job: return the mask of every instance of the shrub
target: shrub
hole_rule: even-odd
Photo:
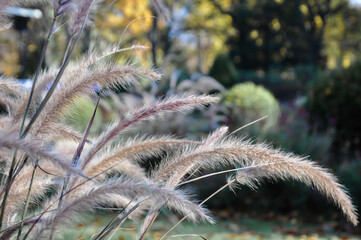
[[[237,70],[233,62],[227,54],[219,54],[214,61],[213,65],[208,74],[218,80],[223,86],[227,87],[227,88],[232,86],[237,83],[238,79],[238,75]]]
[[[229,117],[230,125],[233,129],[236,126],[241,126],[262,117],[268,116],[266,120],[262,124],[261,130],[266,131],[276,126],[280,114],[280,110],[278,102],[272,94],[262,86],[258,86],[250,82],[245,83],[241,83],[236,85],[229,90],[223,95],[223,99],[222,101],[229,110]]]
[[[294,100],[295,96],[307,94],[308,85],[314,80],[315,76],[321,72],[321,70],[312,65],[299,65],[294,67],[286,68],[279,66],[272,67],[266,72],[262,70],[247,70],[243,69],[239,70],[239,82],[246,82],[251,81],[258,85],[262,85],[270,91],[275,95],[277,99],[286,100]]]
[[[334,127],[336,131],[335,136],[335,144],[336,150],[348,146],[352,149],[359,149],[361,146],[361,114],[359,114],[361,111],[361,60],[352,64],[348,69],[340,69],[334,70],[324,75],[320,75],[315,83],[311,87],[308,97],[308,108],[313,118],[313,124],[322,130],[330,127]]]
[[[260,138],[270,142],[275,146],[301,155],[306,153],[314,160],[323,164],[328,163],[332,143],[334,135],[334,130],[330,129],[324,132],[318,132],[313,130],[309,123],[309,115],[303,105],[299,105],[295,102],[290,104],[285,104],[281,106],[281,116],[278,121],[277,126],[262,136],[257,136]]]
[[[361,210],[361,187],[360,189],[361,183],[361,163],[360,158],[353,161],[343,161],[343,162],[339,168],[338,173],[341,179],[354,198],[355,200],[355,204],[358,208],[358,212],[360,212]]]

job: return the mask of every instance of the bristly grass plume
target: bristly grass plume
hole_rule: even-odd
[[[0,104],[4,106],[7,113],[0,115],[0,158],[2,175],[0,188],[1,211],[0,224],[0,239],[16,238],[21,239],[51,239],[80,212],[95,211],[102,206],[114,206],[125,209],[94,238],[102,239],[116,229],[127,219],[140,218],[146,216],[137,238],[142,240],[164,206],[193,221],[205,221],[214,223],[209,211],[196,201],[180,186],[185,183],[197,180],[196,174],[206,169],[241,166],[234,170],[234,175],[227,185],[244,185],[255,187],[264,179],[296,180],[315,188],[337,205],[352,224],[358,225],[357,214],[349,195],[333,174],[308,159],[273,149],[264,144],[258,144],[230,136],[227,127],[221,127],[202,140],[198,141],[178,138],[171,136],[146,136],[130,137],[125,134],[128,129],[137,127],[139,123],[170,112],[178,112],[200,106],[206,106],[218,101],[218,96],[185,94],[165,97],[145,106],[134,109],[112,123],[99,136],[88,136],[98,104],[84,134],[65,124],[64,110],[82,97],[99,98],[103,89],[119,86],[126,87],[137,83],[145,78],[155,82],[162,77],[158,70],[142,68],[128,62],[118,65],[107,59],[111,54],[145,48],[138,45],[122,49],[119,44],[104,50],[98,48],[73,61],[71,55],[83,28],[89,21],[89,14],[97,9],[96,1],[90,0],[75,1],[71,0],[49,0],[54,10],[54,17],[39,65],[41,66],[47,45],[57,28],[58,17],[71,24],[71,35],[60,67],[53,66],[43,70],[39,67],[33,77],[33,86],[31,90],[25,90],[14,79],[0,77]],[[161,0],[157,0],[152,2],[159,14],[167,18],[169,14]],[[15,0],[0,0],[0,13],[6,7],[23,2]],[[156,158],[161,160],[154,168],[144,166],[147,160]],[[6,29],[8,23],[5,16],[0,29]],[[34,206],[28,211],[28,205]]]

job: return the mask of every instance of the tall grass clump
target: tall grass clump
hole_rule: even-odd
[[[211,175],[234,171],[233,175],[224,187],[215,192],[211,197],[227,186],[245,185],[254,187],[264,179],[296,180],[315,188],[337,205],[352,224],[357,225],[357,215],[350,198],[344,188],[329,171],[304,158],[273,149],[264,144],[259,144],[233,137],[226,127],[221,127],[207,137],[198,141],[165,136],[149,136],[129,137],[125,133],[142,122],[170,112],[177,112],[211,104],[219,100],[216,96],[184,94],[164,97],[152,103],[127,112],[111,124],[98,136],[90,137],[89,133],[104,89],[135,84],[141,79],[158,80],[161,76],[155,69],[138,67],[129,61],[119,65],[108,59],[110,55],[126,50],[143,49],[140,45],[122,49],[120,43],[109,49],[95,49],[74,60],[72,54],[84,28],[89,22],[89,17],[99,4],[96,0],[51,0],[54,15],[36,71],[33,76],[33,87],[29,90],[25,90],[11,78],[0,77],[0,103],[6,107],[6,113],[0,116],[1,181],[0,198],[1,202],[0,223],[0,239],[52,239],[80,212],[94,211],[101,206],[114,206],[124,209],[93,239],[105,239],[126,220],[145,217],[137,239],[143,239],[162,208],[168,208],[193,221],[214,222],[208,210],[202,207],[205,200],[199,204],[180,186],[207,176],[195,176],[203,170],[223,167],[234,168]],[[49,41],[56,31],[64,22],[70,25],[70,37],[60,66],[41,69]],[[82,133],[65,124],[64,110],[79,99],[87,97],[96,102],[93,114],[88,121],[87,129]],[[160,14],[165,14],[164,19],[168,18],[164,4],[158,0],[154,0],[153,5]],[[13,4],[21,4],[22,1],[1,0],[0,11]],[[147,161],[157,158],[161,160],[153,167],[147,167]],[[5,15],[3,24],[10,24]]]

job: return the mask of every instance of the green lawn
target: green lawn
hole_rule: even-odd
[[[230,240],[234,239],[245,240],[264,240],[268,239],[273,240],[361,240],[361,237],[351,237],[346,234],[337,233],[330,231],[326,234],[320,234],[315,226],[309,226],[292,223],[282,223],[275,221],[264,221],[248,219],[243,219],[238,222],[220,221],[215,225],[205,224],[200,224],[196,225],[188,222],[185,222],[178,226],[170,235],[191,234],[195,234],[192,237],[188,236],[179,237],[170,239],[202,239],[201,236],[208,240]],[[62,231],[63,237],[57,239],[89,239],[102,229],[111,219],[112,215],[108,214],[101,217],[90,215],[83,215],[72,228],[68,228]],[[175,216],[166,218],[162,217],[155,222],[147,235],[146,239],[158,239],[172,226],[179,220]],[[112,238],[118,240],[135,239],[139,227],[139,223],[130,222],[126,222],[122,228],[117,231]]]

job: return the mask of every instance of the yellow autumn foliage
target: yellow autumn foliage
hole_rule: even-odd
[[[118,0],[115,4],[113,9],[106,16],[104,23],[104,31],[103,33],[105,37],[112,41],[114,40],[114,35],[118,36],[120,32],[122,32],[130,22],[136,19],[138,19],[128,27],[127,33],[133,37],[133,38],[143,34],[149,32],[152,25],[152,13],[149,6],[149,1],[145,0],[134,0],[130,1],[122,0]],[[102,19],[98,17],[97,26],[100,26]],[[112,1],[106,1],[110,3]]]

